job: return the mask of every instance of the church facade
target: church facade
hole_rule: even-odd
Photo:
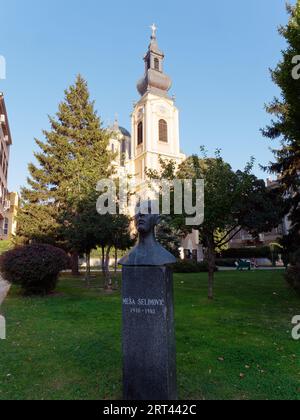
[[[113,152],[117,152],[117,159],[115,163],[120,176],[125,173],[135,178],[137,184],[145,180],[145,169],[160,170],[159,158],[166,160],[172,160],[179,164],[185,159],[185,156],[180,150],[179,113],[174,100],[169,94],[172,84],[171,78],[164,73],[164,53],[159,49],[156,34],[156,27],[152,25],[152,32],[151,41],[144,59],[145,67],[144,75],[137,85],[137,89],[140,95],[140,99],[135,105],[131,117],[131,134],[125,129],[119,126],[117,120],[110,129],[111,133],[110,146]]]
[[[134,107],[131,117],[131,134],[124,128],[119,126],[117,118],[110,130],[111,135],[109,148],[117,155],[114,163],[118,177],[130,176],[134,180],[137,190],[146,180],[146,170],[160,170],[160,158],[168,161],[172,160],[178,165],[187,158],[181,151],[180,145],[179,112],[175,104],[175,99],[169,95],[173,80],[164,72],[164,53],[159,49],[156,33],[157,28],[153,24],[150,44],[144,58],[144,76],[137,82],[137,88],[140,98]],[[199,233],[195,231],[183,241],[181,253],[183,258],[193,258],[199,261],[203,260],[202,246],[199,242]]]

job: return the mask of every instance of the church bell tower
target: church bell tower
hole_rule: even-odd
[[[172,160],[179,164],[185,157],[180,151],[179,128],[179,113],[174,103],[174,99],[169,97],[168,93],[172,85],[171,78],[164,73],[164,55],[158,46],[156,33],[157,29],[155,25],[152,25],[152,30],[151,41],[144,59],[145,65],[145,72],[144,77],[137,83],[137,88],[141,98],[135,105],[132,117],[132,157],[133,171],[137,180],[141,181],[145,180],[145,169],[160,170],[159,157],[165,160]]]

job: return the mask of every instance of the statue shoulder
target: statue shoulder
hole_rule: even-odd
[[[154,247],[148,248],[144,247],[140,244],[133,248],[131,252],[128,255],[121,259],[119,263],[124,266],[161,266],[168,265],[176,263],[176,258],[168,251],[157,242]]]

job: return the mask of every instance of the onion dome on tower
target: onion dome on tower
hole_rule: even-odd
[[[149,46],[147,54],[144,58],[145,64],[145,74],[143,78],[138,82],[137,87],[139,93],[142,96],[149,92],[160,96],[167,96],[170,89],[172,85],[172,81],[170,77],[166,75],[163,71],[164,53],[159,49],[157,41],[156,33],[157,29],[154,23],[151,27],[152,31],[151,42]]]

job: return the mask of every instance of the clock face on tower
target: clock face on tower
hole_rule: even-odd
[[[161,104],[156,107],[155,111],[158,117],[164,117],[164,118],[168,117],[169,113],[169,111],[167,107]]]

